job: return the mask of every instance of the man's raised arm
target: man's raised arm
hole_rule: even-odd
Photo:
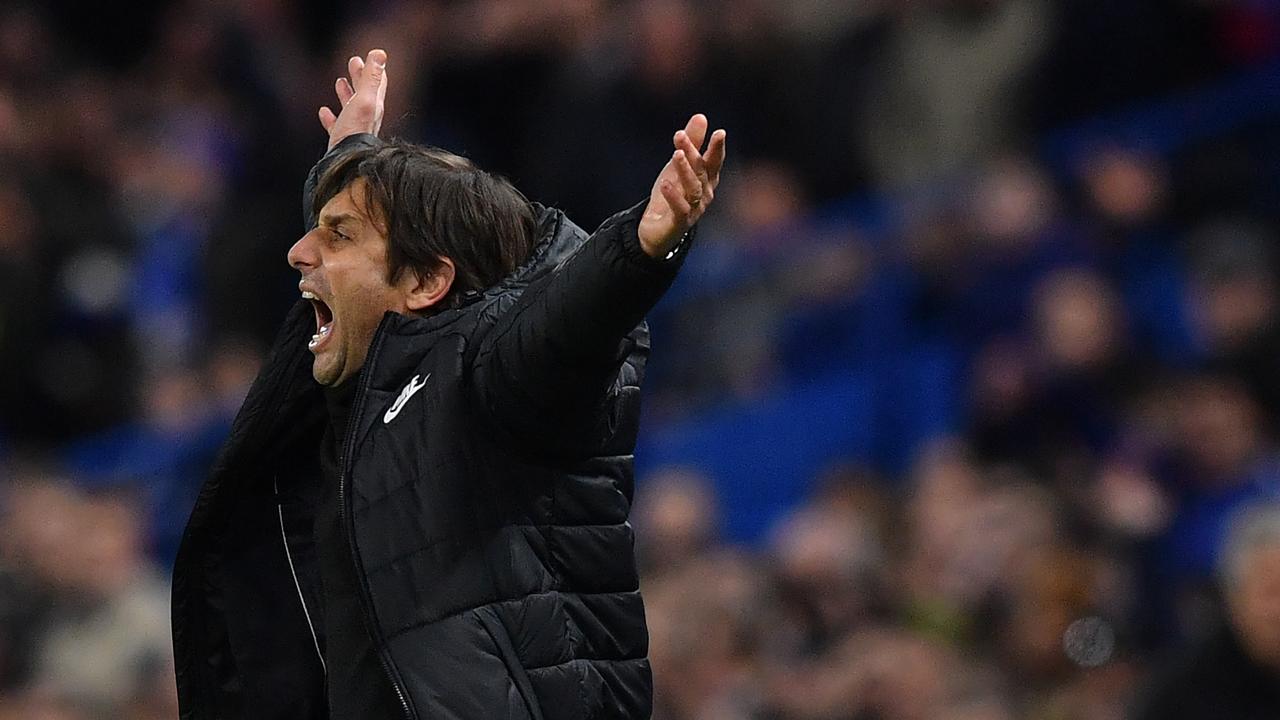
[[[479,349],[472,369],[479,400],[505,431],[545,443],[557,437],[573,439],[587,426],[605,420],[600,412],[628,350],[624,338],[637,326],[670,285],[687,252],[687,235],[713,200],[725,156],[725,131],[717,130],[707,142],[707,117],[697,114],[673,137],[674,153],[658,175],[647,202],[609,218],[563,266],[526,289],[514,307],[505,313]]]
[[[707,118],[699,113],[673,135],[673,154],[660,171],[645,202],[610,218],[558,269],[531,284],[497,322],[476,351],[471,367],[477,399],[504,430],[536,439],[555,427],[568,432],[601,418],[599,413],[629,349],[623,343],[669,286],[684,258],[688,235],[714,199],[726,153],[726,132],[720,129],[709,135]],[[315,225],[314,192],[317,180],[347,149],[377,143],[387,87],[386,52],[374,49],[365,58],[351,57],[347,68],[350,78],[338,78],[334,88],[342,109],[336,114],[328,107],[319,108],[319,120],[329,136],[327,155],[312,170],[304,192],[306,227]]]

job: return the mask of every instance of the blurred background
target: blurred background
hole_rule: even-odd
[[[384,133],[447,147],[511,178],[530,198],[561,207],[586,228],[643,197],[670,150],[670,135],[696,110],[730,131],[730,159],[719,197],[679,281],[650,318],[654,336],[635,507],[660,720],[726,719],[970,720],[1183,717],[1280,718],[1280,435],[1280,1],[1248,0],[263,0],[104,3],[16,1],[0,6],[0,719],[176,718],[168,632],[167,574],[192,501],[278,322],[298,292],[284,252],[301,233],[301,181],[326,144],[315,114],[350,55],[385,46],[391,79]],[[1193,714],[1195,697],[1244,698],[1219,714]]]

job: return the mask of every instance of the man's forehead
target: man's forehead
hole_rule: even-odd
[[[352,223],[363,224],[368,222],[365,182],[363,178],[358,178],[342,189],[326,202],[319,215],[319,224],[327,226],[335,226],[344,223]]]

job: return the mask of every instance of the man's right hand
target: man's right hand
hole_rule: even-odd
[[[337,115],[326,105],[319,109],[319,120],[329,136],[328,146],[330,150],[348,136],[363,133],[378,134],[382,122],[387,84],[386,69],[387,53],[380,49],[372,49],[364,60],[355,55],[348,60],[348,71],[351,78],[339,77],[334,84],[341,107]]]

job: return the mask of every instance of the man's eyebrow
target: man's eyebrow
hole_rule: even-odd
[[[351,213],[330,213],[321,215],[319,222],[320,226],[335,227],[345,224],[353,224],[358,226],[362,223],[359,216]]]

